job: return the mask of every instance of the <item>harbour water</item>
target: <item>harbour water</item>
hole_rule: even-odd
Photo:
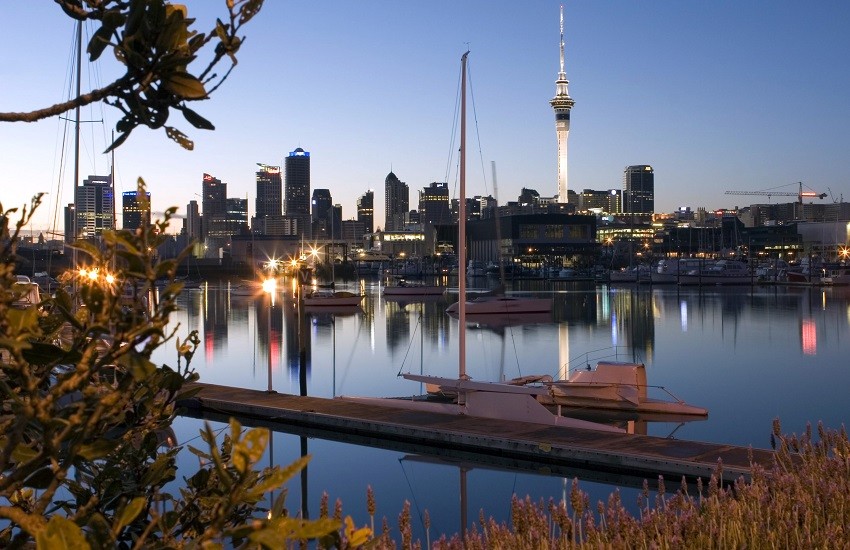
[[[648,435],[770,448],[772,420],[780,418],[784,432],[803,432],[808,422],[838,429],[849,417],[850,288],[750,287],[611,286],[577,282],[561,283],[528,282],[522,290],[553,298],[552,316],[467,323],[467,372],[474,380],[496,380],[537,373],[563,377],[565,367],[578,368],[616,350],[619,359],[646,362],[648,384],[665,388],[680,399],[709,409],[709,418],[690,422],[632,422],[623,426]],[[268,296],[235,296],[226,285],[210,284],[183,292],[180,311],[172,317],[181,338],[197,328],[203,342],[192,363],[204,382],[325,397],[347,395],[389,397],[422,394],[422,387],[397,376],[404,371],[456,377],[458,321],[444,313],[450,298],[438,297],[422,302],[391,301],[382,297],[378,281],[351,283],[366,294],[360,309],[344,312],[304,312],[300,319],[291,288],[280,289],[271,304]],[[416,535],[425,539],[421,518],[427,508],[433,534],[459,532],[462,520],[478,522],[478,514],[509,522],[511,495],[561,499],[576,476],[593,503],[618,489],[627,505],[634,506],[641,482],[590,471],[553,470],[503,463],[483,463],[471,457],[434,457],[360,441],[335,441],[297,432],[274,432],[272,450],[263,462],[284,465],[306,452],[313,456],[306,473],[288,488],[287,506],[315,518],[324,491],[360,524],[367,522],[366,486],[374,488],[378,505],[376,523],[385,516],[393,527],[405,501],[410,502]],[[196,445],[201,420],[181,418],[175,427],[179,442]],[[159,350],[158,361],[173,364],[173,346]],[[183,453],[180,464],[192,468],[193,455]]]

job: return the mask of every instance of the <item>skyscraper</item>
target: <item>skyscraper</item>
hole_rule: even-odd
[[[568,141],[570,125],[570,112],[575,102],[569,95],[568,88],[568,82],[565,71],[563,6],[561,6],[560,19],[560,69],[556,83],[556,96],[549,101],[555,113],[556,129],[558,144],[558,203],[568,203]]]
[[[201,219],[198,204],[196,200],[191,200],[187,206],[185,223],[186,233],[187,237],[192,240],[200,241],[202,237],[201,230]]]
[[[632,215],[633,218],[644,221],[650,221],[654,212],[654,172],[652,167],[648,165],[633,165],[625,168],[624,173],[623,193],[622,200],[623,213]]]
[[[132,230],[140,228],[144,222],[149,224],[151,221],[150,196],[150,192],[146,192],[144,197],[139,196],[137,191],[129,191],[122,194],[122,228]]]
[[[216,218],[220,221],[225,219],[227,210],[226,205],[227,184],[209,174],[204,173],[203,178],[202,201],[202,236],[206,237]]]
[[[364,224],[365,233],[374,233],[374,190],[369,190],[357,199],[357,220]]]
[[[285,205],[284,212],[287,217],[296,218],[298,222],[298,232],[301,236],[310,237],[310,153],[299,147],[290,153],[285,160],[285,196],[284,201]]]
[[[114,196],[111,176],[101,176],[91,175],[84,180],[82,185],[75,187],[76,228],[76,237],[81,238],[90,238],[100,236],[104,230],[115,229],[114,216]]]
[[[330,190],[326,189],[314,189],[312,194],[311,205],[311,217],[312,229],[314,238],[326,238],[331,237],[331,233],[330,229],[331,223],[331,210],[333,203]]]
[[[385,177],[385,231],[401,231],[404,227],[405,216],[409,210],[409,189],[406,183],[400,181],[396,175],[392,171]]]
[[[256,173],[256,190],[255,217],[259,220],[271,216],[280,216],[282,213],[282,188],[281,171],[279,166],[272,166],[258,163],[259,170]]]

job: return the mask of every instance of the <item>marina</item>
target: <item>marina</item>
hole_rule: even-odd
[[[844,367],[850,348],[850,293],[846,287],[742,286],[721,287],[623,286],[579,282],[550,285],[544,281],[515,282],[511,290],[552,300],[551,313],[467,320],[468,374],[475,381],[498,381],[537,373],[563,379],[565,367],[595,366],[592,351],[617,346],[620,361],[638,360],[646,364],[647,385],[669,389],[678,399],[708,409],[708,417],[646,419],[634,414],[573,409],[572,416],[623,428],[639,439],[661,440],[672,449],[691,444],[771,451],[771,423],[779,418],[783,433],[802,433],[808,424],[840,428],[848,419],[845,390],[850,384],[850,371]],[[331,308],[304,308],[300,316],[290,287],[280,288],[272,306],[266,296],[231,296],[226,286],[212,282],[180,294],[181,310],[172,316],[181,336],[197,328],[203,342],[192,363],[204,384],[254,390],[258,403],[270,386],[276,395],[318,397],[341,411],[350,406],[337,396],[385,398],[424,395],[424,384],[400,378],[402,373],[423,373],[450,378],[457,376],[458,320],[445,312],[456,294],[403,300],[383,298],[381,281],[364,279],[348,286],[365,294],[360,306],[344,311]],[[457,478],[459,470],[468,472],[470,518],[480,510],[498,519],[509,518],[511,493],[539,498],[562,498],[564,487],[576,479],[594,503],[618,489],[626,506],[633,507],[645,479],[653,490],[657,476],[570,462],[547,463],[524,457],[433,446],[423,441],[393,441],[368,433],[279,421],[271,415],[239,416],[245,425],[266,426],[274,430],[269,461],[284,465],[306,452],[313,457],[304,481],[309,488],[306,503],[315,515],[322,492],[341,499],[347,512],[365,515],[365,487],[372,486],[379,500],[379,514],[393,519],[406,500],[430,512],[434,528],[458,531]],[[204,419],[221,431],[230,413],[190,411],[174,425],[179,442],[193,445]],[[171,365],[172,353],[161,349],[161,361]],[[488,424],[500,436],[504,423]],[[292,487],[293,506],[301,501]],[[668,475],[668,484],[679,480]]]

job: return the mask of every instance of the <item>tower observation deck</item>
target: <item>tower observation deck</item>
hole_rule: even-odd
[[[556,95],[549,101],[555,113],[556,131],[558,143],[558,202],[567,203],[568,179],[568,141],[570,125],[570,112],[575,102],[569,95],[565,67],[564,40],[564,26],[563,5],[560,9],[560,69],[556,83]]]

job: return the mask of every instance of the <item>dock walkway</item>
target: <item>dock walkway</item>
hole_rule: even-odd
[[[180,403],[194,416],[234,417],[247,424],[258,423],[272,427],[277,424],[375,439],[381,439],[533,462],[542,465],[566,465],[632,475],[645,475],[649,480],[661,476],[673,480],[711,477],[721,461],[724,481],[731,481],[741,476],[749,478],[751,460],[768,468],[772,465],[773,451],[745,447],[638,435],[622,434],[438,413],[415,411],[336,399],[300,396],[202,383],[195,383],[201,389],[196,396]]]

